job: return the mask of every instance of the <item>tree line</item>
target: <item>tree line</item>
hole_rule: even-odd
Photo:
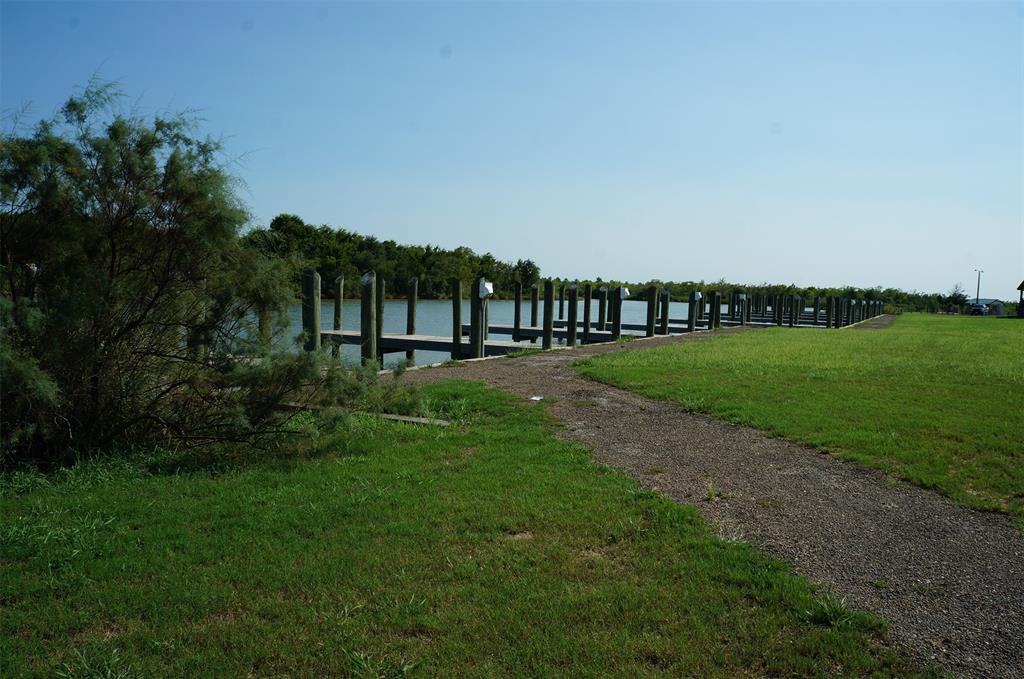
[[[280,214],[267,227],[254,229],[242,239],[245,244],[266,256],[290,262],[294,291],[298,293],[300,269],[310,267],[321,273],[324,296],[332,295],[331,282],[340,275],[346,280],[345,296],[358,297],[357,280],[362,273],[372,270],[386,281],[386,295],[403,298],[408,292],[410,278],[417,277],[419,297],[427,299],[443,299],[449,296],[451,278],[459,278],[465,287],[480,276],[494,283],[496,298],[512,298],[515,282],[523,283],[524,290],[542,281],[540,267],[529,259],[520,259],[513,263],[497,259],[490,253],[479,255],[466,246],[448,250],[432,245],[405,245],[326,225],[312,226],[293,214]],[[675,301],[686,301],[692,291],[719,290],[726,294],[732,290],[771,295],[797,295],[807,300],[835,296],[847,299],[882,301],[889,310],[934,312],[959,310],[966,298],[959,286],[945,294],[902,290],[895,288],[843,286],[839,287],[802,287],[790,284],[692,280],[606,281],[599,277],[587,281],[555,277],[555,286],[591,283],[594,287],[623,285],[631,290],[631,299],[644,299],[649,287],[667,288]]]
[[[506,296],[510,295],[517,280],[528,286],[540,280],[540,269],[533,261],[521,259],[513,263],[498,260],[490,253],[479,255],[466,246],[450,250],[431,245],[401,245],[392,240],[382,240],[343,229],[308,224],[294,214],[280,214],[267,227],[254,229],[243,237],[244,243],[263,255],[290,262],[292,267],[292,279],[298,292],[300,268],[315,268],[320,273],[326,296],[333,295],[331,282],[342,275],[346,282],[345,295],[351,297],[359,295],[356,282],[362,273],[373,270],[386,282],[386,295],[391,296],[404,296],[408,293],[410,278],[418,278],[418,296],[428,299],[443,299],[450,295],[450,280],[457,277],[467,286],[472,280],[481,277],[493,282]]]

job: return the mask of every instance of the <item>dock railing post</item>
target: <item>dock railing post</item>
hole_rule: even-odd
[[[737,308],[739,324],[744,326],[747,322],[748,302],[746,293],[738,293],[737,298]]]
[[[669,312],[671,299],[670,290],[667,288],[662,289],[660,294],[661,300],[660,334],[665,335],[669,335]]]
[[[564,312],[565,292],[566,287],[564,283],[560,283],[558,290],[558,320],[565,320]]]
[[[321,305],[321,292],[320,288],[321,282],[319,273],[307,268],[302,271],[302,312],[303,330],[305,334],[304,350],[309,351],[318,351],[321,346],[321,329],[320,325]]]
[[[407,298],[407,313],[406,334],[411,336],[416,334],[416,309],[418,297],[418,277],[411,277],[409,280],[409,288]],[[415,350],[406,350],[406,359],[412,364],[415,360]]]
[[[730,320],[735,321],[736,319],[737,295],[737,290],[733,289],[730,291],[727,309],[728,309],[728,315]]]
[[[699,304],[697,312],[697,320],[703,320],[705,316],[705,305],[706,303],[703,291],[698,291]]]
[[[494,284],[485,280],[478,290],[481,301],[482,330],[480,346],[480,353],[481,357],[486,356],[485,344],[489,337],[489,299],[494,291]]]
[[[363,274],[360,279],[361,293],[360,344],[362,365],[367,365],[377,360],[378,356],[377,347],[377,326],[376,313],[377,309],[376,294],[376,274],[372,270]]]
[[[470,299],[471,305],[471,330],[470,334],[471,358],[482,358],[485,354],[485,343],[486,305],[487,297],[493,290],[493,286],[482,277],[478,277],[475,282],[471,291]]]
[[[598,316],[596,329],[603,332],[606,328],[608,295],[609,289],[607,285],[603,285],[598,288],[598,303]]]
[[[522,283],[518,281],[514,283],[514,310],[513,333],[512,338],[514,342],[519,342],[522,317]]]
[[[552,281],[546,280],[544,283],[544,298],[543,321],[542,348],[548,350],[552,348],[553,331],[554,293]]]
[[[618,287],[610,287],[608,292],[609,296],[608,301],[606,328],[610,328],[614,323],[616,310],[615,297],[618,293]]]
[[[385,288],[385,282],[384,278],[378,277],[376,283],[376,340],[380,367],[383,368],[384,362],[383,338],[384,312]]]
[[[789,303],[788,326],[792,328],[796,323],[796,315],[797,311],[796,298],[794,295],[788,295]]]
[[[691,291],[688,303],[687,331],[691,333],[695,332],[698,313],[698,306],[703,303],[700,292],[696,291]]]
[[[461,350],[462,330],[462,287],[461,280],[457,278],[450,278],[452,307],[452,329],[453,339],[451,349],[451,359],[456,360],[460,359],[462,354]]]
[[[583,313],[583,326],[582,343],[587,345],[590,341],[591,325],[591,310],[593,291],[591,283],[585,283],[583,293],[584,298]]]
[[[621,336],[621,325],[622,327],[621,314],[622,302],[629,294],[628,289],[622,286],[617,286],[613,291],[612,298],[610,301],[609,313],[611,317],[611,330],[613,339],[618,340]]]
[[[531,306],[530,327],[535,329],[538,325],[539,290],[539,285],[535,283],[531,285]],[[531,335],[530,342],[532,343],[536,343],[536,337]]]
[[[819,325],[820,322],[821,300],[820,294],[819,296],[815,296],[814,301],[813,314],[814,316],[813,325]]]
[[[568,306],[567,345],[575,348],[577,339],[578,290],[577,285],[574,283],[568,287]]]
[[[655,286],[649,286],[646,292],[647,304],[646,326],[645,333],[645,337],[653,337],[655,333],[656,323],[656,315],[658,303],[658,288]]]
[[[333,320],[332,327],[334,331],[341,332],[343,328],[344,279],[344,276],[338,276],[334,281],[334,290],[333,288],[334,299]],[[341,339],[339,336],[336,341],[332,342],[332,355],[335,357],[340,357]]]

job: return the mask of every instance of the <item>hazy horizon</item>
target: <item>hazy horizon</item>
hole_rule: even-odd
[[[980,296],[1014,300],[1024,269],[1024,16],[1020,3],[952,4],[454,4],[230,3],[208,4],[5,3],[0,6],[0,104],[6,116],[29,103],[23,125],[46,117],[94,75],[121,83],[127,104],[147,113],[197,107],[207,133],[225,138],[257,227],[280,213],[400,242],[468,247],[506,260],[533,259],[548,276],[632,280],[715,280],[894,287],[944,293],[959,282],[973,299],[976,268],[984,269]]]

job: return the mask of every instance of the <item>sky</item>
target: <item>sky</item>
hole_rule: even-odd
[[[944,293],[959,281],[973,296],[977,269],[983,269],[981,297],[1013,298],[1024,275],[1024,3],[968,3],[470,3],[48,3],[0,2],[0,104],[9,130],[13,111],[23,111],[21,125],[47,117],[94,76],[120,84],[127,107],[149,114],[197,108],[204,132],[224,139],[255,227],[282,213],[403,243],[470,247],[506,260],[533,259],[545,275],[642,281],[653,279],[876,286]]]

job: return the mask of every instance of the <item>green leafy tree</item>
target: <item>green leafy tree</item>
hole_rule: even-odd
[[[310,396],[327,387],[314,355],[270,356],[255,327],[255,317],[281,311],[293,296],[287,261],[243,246],[238,234],[248,215],[236,197],[217,142],[196,136],[186,117],[148,119],[116,113],[117,92],[109,85],[91,85],[79,96],[70,98],[55,118],[39,123],[29,134],[5,133],[0,138],[0,344],[1,454],[7,459],[58,461],[70,451],[167,440],[186,446],[226,440],[252,441],[283,426],[274,406],[300,393]],[[239,356],[266,356],[260,360],[238,361]]]

